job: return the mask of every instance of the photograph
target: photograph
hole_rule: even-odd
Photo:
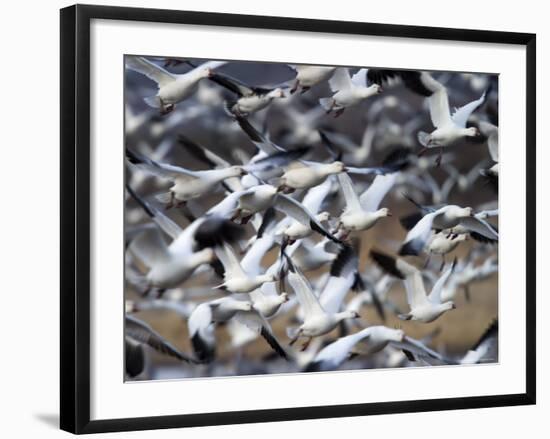
[[[498,179],[499,75],[491,72],[409,70],[373,65],[317,65],[247,60],[220,60],[189,58],[182,54],[126,54],[121,62],[124,97],[119,110],[124,112],[123,162],[124,170],[124,246],[119,252],[124,264],[124,363],[119,366],[126,382],[285,374],[341,372],[428,367],[478,367],[499,362]]]

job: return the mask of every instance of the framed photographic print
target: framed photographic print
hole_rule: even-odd
[[[74,433],[86,433],[535,404],[535,35],[531,34],[210,13],[77,5],[61,9],[61,428]]]

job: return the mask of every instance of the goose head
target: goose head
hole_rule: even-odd
[[[480,136],[480,132],[478,128],[476,127],[470,127],[464,129],[464,135],[468,137],[476,137]]]
[[[316,219],[320,222],[324,222],[329,220],[330,218],[330,213],[326,211],[324,211],[316,215]]]
[[[377,84],[372,84],[372,85],[364,89],[364,93],[365,97],[369,97],[377,94],[382,93],[383,90],[381,86]]]
[[[377,213],[379,217],[389,217],[393,216],[389,209],[387,208],[382,208],[378,210]]]
[[[339,161],[335,161],[334,163],[328,164],[326,170],[328,175],[332,174],[336,174],[344,172],[347,170],[345,165],[343,162]]]
[[[285,95],[284,91],[280,88],[275,88],[268,93],[268,97],[272,99],[275,98],[284,98],[285,96]]]

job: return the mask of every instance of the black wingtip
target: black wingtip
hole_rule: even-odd
[[[419,246],[414,240],[405,243],[402,245],[398,253],[401,256],[417,256],[420,252]]]
[[[212,247],[223,244],[225,242],[231,243],[243,238],[245,234],[245,231],[243,227],[223,218],[213,216],[211,217],[207,217],[197,229],[195,233],[195,240],[197,243],[198,250],[208,247]]]
[[[326,237],[332,241],[336,243],[341,245],[345,245],[345,243],[331,234],[321,227],[314,221],[310,219],[310,228],[315,231]]]
[[[405,355],[409,361],[413,362],[417,360],[416,359],[412,352],[406,349],[402,349],[402,351]]]
[[[155,217],[155,213],[153,209],[148,205],[148,203],[139,196],[135,192],[130,186],[129,184],[126,184],[126,189],[130,195],[143,209],[149,217],[153,218]]]
[[[191,343],[196,356],[200,362],[208,363],[214,360],[215,356],[215,349],[207,344],[196,332],[191,338]]]
[[[398,268],[396,264],[397,260],[393,257],[373,249],[370,251],[370,255],[373,260],[386,272],[400,279],[404,279],[404,276]]]
[[[132,150],[126,146],[125,151],[126,157],[129,162],[133,164],[139,164],[144,163],[144,161],[142,157]]]
[[[350,245],[344,244],[341,249],[337,256],[333,262],[330,269],[330,276],[335,277],[339,277],[342,275],[343,271],[346,266],[355,255],[354,249]]]
[[[402,226],[405,230],[409,231],[422,219],[423,215],[419,212],[416,212],[400,218],[399,221]]]
[[[273,349],[279,356],[287,360],[288,360],[288,356],[286,352],[273,336],[265,327],[261,327],[261,335]]]

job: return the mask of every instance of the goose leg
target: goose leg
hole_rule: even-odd
[[[299,81],[297,79],[294,83],[294,84],[290,91],[290,94],[294,94],[298,89],[299,85]]]
[[[439,148],[439,153],[435,163],[438,168],[441,164],[443,151],[443,147],[441,145]]]
[[[309,337],[302,347],[301,350],[302,352],[306,350],[309,346],[312,340],[312,337]]]
[[[170,192],[170,201],[166,204],[165,209],[168,210],[174,207],[175,200],[175,196],[174,192]]]
[[[345,107],[339,109],[334,112],[334,117],[337,118],[342,115],[345,110]]]
[[[441,265],[439,271],[442,271],[444,267],[446,262],[445,259],[445,255],[442,255],[442,260]]]
[[[431,253],[428,253],[428,256],[423,266],[423,269],[426,269],[428,266],[430,261],[431,255]]]

